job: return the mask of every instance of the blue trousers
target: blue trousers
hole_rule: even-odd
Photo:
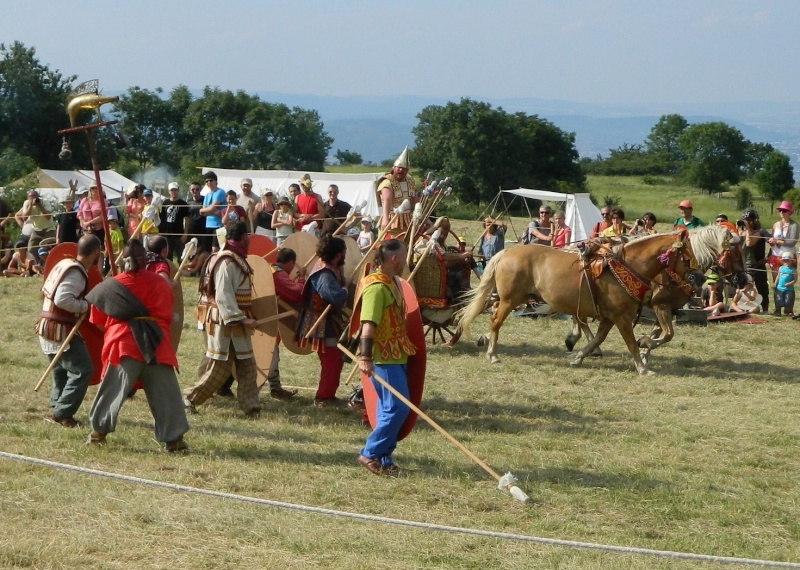
[[[50,397],[50,405],[53,415],[60,418],[66,418],[73,417],[80,407],[87,391],[94,367],[90,356],[83,340],[79,335],[75,335],[70,341],[68,349],[62,353],[61,357],[52,370],[52,385]],[[55,354],[47,354],[48,358],[51,362]]]
[[[409,413],[410,409],[375,379],[370,379],[378,396],[376,426],[367,439],[361,455],[373,459],[378,459],[384,468],[392,465],[391,455],[396,447],[398,434]],[[374,368],[375,373],[385,380],[402,395],[408,398],[409,392],[406,374],[406,364],[379,364],[375,363]]]

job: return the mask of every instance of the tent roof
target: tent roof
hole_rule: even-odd
[[[33,174],[37,178],[36,189],[68,189],[70,180],[78,179],[78,186],[89,186],[94,180],[94,171],[88,170],[75,171],[44,169],[37,169]],[[100,174],[101,183],[108,199],[113,200],[119,199],[127,186],[136,183],[112,170],[102,170]],[[24,177],[7,185],[9,186],[18,186],[23,184]]]
[[[242,178],[251,178],[253,182],[253,192],[260,196],[265,189],[269,188],[277,195],[288,195],[288,188],[290,184],[295,183],[305,174],[309,174],[313,182],[312,189],[323,197],[323,200],[327,199],[326,189],[331,184],[336,184],[339,188],[339,198],[353,206],[364,200],[366,205],[362,212],[367,215],[374,216],[380,215],[375,183],[385,172],[358,174],[345,174],[322,172],[280,171],[276,170],[239,170],[202,167],[203,174],[211,170],[218,176],[218,186],[226,190],[234,190],[240,193],[240,183]]]
[[[591,233],[591,228],[598,222],[603,221],[599,210],[592,202],[588,193],[571,194],[540,190],[520,188],[501,191],[529,199],[545,200],[555,202],[565,202],[565,222],[572,230],[572,240],[577,242],[588,239]]]

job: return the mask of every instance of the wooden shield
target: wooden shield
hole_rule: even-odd
[[[289,248],[295,251],[297,258],[295,269],[290,276],[293,280],[296,279],[299,268],[305,267],[307,274],[311,272],[317,259],[316,254],[317,245],[319,241],[315,236],[306,232],[295,232],[286,238],[282,244],[282,248]]]
[[[275,263],[277,255],[277,248],[273,240],[266,236],[257,234],[251,234],[248,250],[248,255],[255,255],[265,259],[270,263]]]
[[[426,366],[426,346],[422,320],[416,296],[409,283],[401,278],[401,283],[405,302],[407,331],[410,339],[417,349],[417,353],[408,358],[406,373],[409,390],[409,400],[419,408],[422,398]],[[365,375],[361,373],[361,380],[368,419],[371,427],[376,426],[378,397],[371,380]],[[410,411],[398,435],[398,440],[402,440],[413,430],[417,417],[416,412]]]
[[[278,310],[274,282],[270,265],[261,255],[248,255],[247,260],[253,270],[252,280],[253,290],[252,309],[253,317],[257,320],[277,316]],[[258,372],[257,377],[257,386],[261,386],[266,382],[269,369],[276,347],[276,340],[278,333],[278,321],[276,319],[256,327],[252,337],[252,343]]]
[[[343,267],[343,273],[345,280],[348,285],[352,284],[356,284],[359,282],[361,275],[355,275],[354,273],[356,268],[361,261],[363,256],[357,243],[353,238],[346,236],[337,236],[344,240],[346,247],[345,263]]]
[[[178,268],[171,260],[167,260],[170,270],[169,274],[174,284],[172,288],[173,296],[173,320],[170,326],[170,336],[173,350],[177,353],[181,338],[185,316],[184,300],[181,281],[174,282]]]
[[[79,333],[86,346],[93,364],[94,369],[89,384],[94,385],[99,384],[102,379],[103,369],[102,360],[103,332],[86,318],[79,328]],[[68,258],[77,259],[77,243],[65,242],[51,249],[45,263],[44,276],[45,280],[53,268],[59,261]],[[103,278],[96,264],[88,273],[89,290],[101,282]]]

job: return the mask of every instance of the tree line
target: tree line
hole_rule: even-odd
[[[616,149],[611,149],[608,157],[585,158],[580,162],[587,173],[609,175],[664,175],[674,177],[709,193],[720,192],[743,181],[752,181],[763,196],[772,202],[779,200],[794,187],[793,170],[788,156],[767,143],[756,143],[746,140],[739,130],[722,122],[690,123],[680,114],[668,114],[660,117],[642,144],[625,144]]]
[[[488,202],[502,189],[525,187],[567,192],[586,191],[586,174],[638,175],[670,175],[713,193],[747,178],[756,182],[763,196],[776,200],[795,185],[788,157],[767,144],[747,142],[738,130],[720,122],[690,124],[680,115],[663,115],[642,144],[625,145],[610,151],[609,157],[579,158],[574,135],[535,115],[507,112],[490,104],[466,98],[440,106],[429,106],[419,111],[411,166],[424,172],[432,171],[435,177],[449,176],[455,194],[463,204],[476,204]],[[119,121],[117,128],[128,144],[118,149],[109,128],[95,131],[98,160],[101,168],[112,168],[131,178],[150,167],[165,166],[186,181],[197,178],[197,166],[210,165],[221,168],[322,171],[333,143],[317,111],[262,101],[258,96],[206,86],[197,97],[184,85],[165,93],[161,88],[150,90],[134,86],[126,91],[107,116]],[[38,168],[85,169],[92,168],[86,145],[76,136],[70,161],[59,160],[60,142],[55,132],[70,125],[64,109],[76,78],[53,71],[37,59],[35,49],[16,42],[8,46],[0,43],[0,186]],[[341,149],[335,154],[340,163],[357,164],[362,161],[359,153]],[[88,112],[81,120],[92,120]]]

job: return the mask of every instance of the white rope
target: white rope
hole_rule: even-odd
[[[127,482],[147,486],[226,499],[303,512],[414,528],[498,539],[593,550],[622,554],[650,556],[655,557],[774,568],[787,568],[800,569],[800,563],[763,560],[709,555],[590,543],[457,527],[341,511],[245,496],[134,477],[9,453],[0,451],[0,457],[11,460]]]

